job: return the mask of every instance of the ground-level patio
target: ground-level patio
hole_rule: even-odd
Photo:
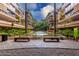
[[[62,55],[60,56],[64,55],[68,55],[66,56],[70,55],[74,56],[75,55],[79,55],[79,42],[76,42],[72,40],[60,40],[60,42],[43,42],[43,40],[32,40],[29,42],[15,42],[12,40],[7,40],[9,41],[1,42],[0,43],[0,55],[10,55],[8,56],[12,55],[10,56],[15,55],[22,55],[26,56],[24,55],[29,56],[47,56],[45,55],[49,56],[56,55],[54,56],[58,55]]]
[[[79,56],[79,50],[77,49],[68,49],[54,48],[22,48],[18,49],[12,49],[4,50],[0,50],[0,56]]]
[[[60,40],[60,42],[45,42],[42,40],[31,40],[28,42],[15,42],[12,40],[8,40],[4,42],[0,42],[0,50],[6,49],[10,49],[23,48],[66,48],[75,49],[79,49],[79,42],[76,42],[72,40]]]

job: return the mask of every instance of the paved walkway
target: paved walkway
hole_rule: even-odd
[[[60,42],[43,42],[43,40],[32,40],[29,42],[15,42],[12,40],[7,40],[9,41],[1,42],[0,43],[0,50],[6,49],[10,49],[23,48],[66,48],[75,49],[79,49],[79,42],[76,42],[72,40],[60,40]]]
[[[0,50],[0,56],[79,56],[79,50],[69,49],[60,49],[56,48],[58,49],[52,48],[26,48],[22,49],[16,49],[4,50]]]

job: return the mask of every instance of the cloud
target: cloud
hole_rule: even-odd
[[[53,9],[54,9],[52,5],[47,5],[47,6],[42,8],[41,11],[43,17],[45,18],[49,12],[53,11]]]
[[[38,20],[38,21],[42,19],[43,17],[41,13],[41,11],[31,11],[32,14],[34,18]]]
[[[35,10],[37,8],[37,4],[35,3],[28,3],[27,6],[28,9]]]

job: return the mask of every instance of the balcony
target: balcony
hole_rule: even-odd
[[[16,28],[20,28],[25,29],[25,26],[18,24],[14,24],[14,26],[12,27]]]
[[[73,15],[66,18],[62,20],[58,21],[58,23],[61,23],[66,21],[72,18],[74,20],[76,18],[78,18],[79,14],[79,13],[77,13],[73,14]]]
[[[70,3],[72,4],[68,6],[65,10],[65,14],[71,12],[73,9],[74,11],[74,8],[76,4],[74,3]]]
[[[68,6],[69,6],[70,3],[65,3],[62,5],[62,9],[64,9]]]
[[[28,25],[27,27],[28,29],[32,29],[34,28],[30,25]]]
[[[77,12],[75,13],[71,16],[62,20],[58,21],[58,26],[57,24],[58,28],[66,28],[75,27],[79,27],[79,19],[78,21],[79,17],[79,13]],[[69,23],[69,19],[71,19],[72,17],[72,21],[70,22]]]
[[[12,15],[0,9],[0,19],[7,21],[14,22],[15,21],[19,21],[13,16],[15,15]]]
[[[0,21],[0,27],[12,27],[11,24],[13,23],[5,21],[1,20]]]
[[[7,5],[8,4],[2,4],[8,8],[8,10],[9,10],[16,15],[20,17],[21,17],[21,15],[15,12],[16,7],[15,9],[11,4]]]
[[[79,21],[73,21],[75,22],[71,22],[66,24],[57,25],[57,28],[70,28],[75,27],[79,27]]]
[[[32,26],[33,24],[30,22],[27,23]]]
[[[13,25],[12,27],[12,22],[8,22],[6,21],[0,20],[0,27],[12,28],[20,28],[24,29],[25,27],[25,26],[18,24],[13,24]]]

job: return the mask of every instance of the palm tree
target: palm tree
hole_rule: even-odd
[[[27,34],[27,19],[28,21],[27,16],[28,18],[27,13],[28,15],[27,8],[27,4],[25,2],[25,31]]]
[[[56,3],[54,3],[54,35],[56,35]]]

